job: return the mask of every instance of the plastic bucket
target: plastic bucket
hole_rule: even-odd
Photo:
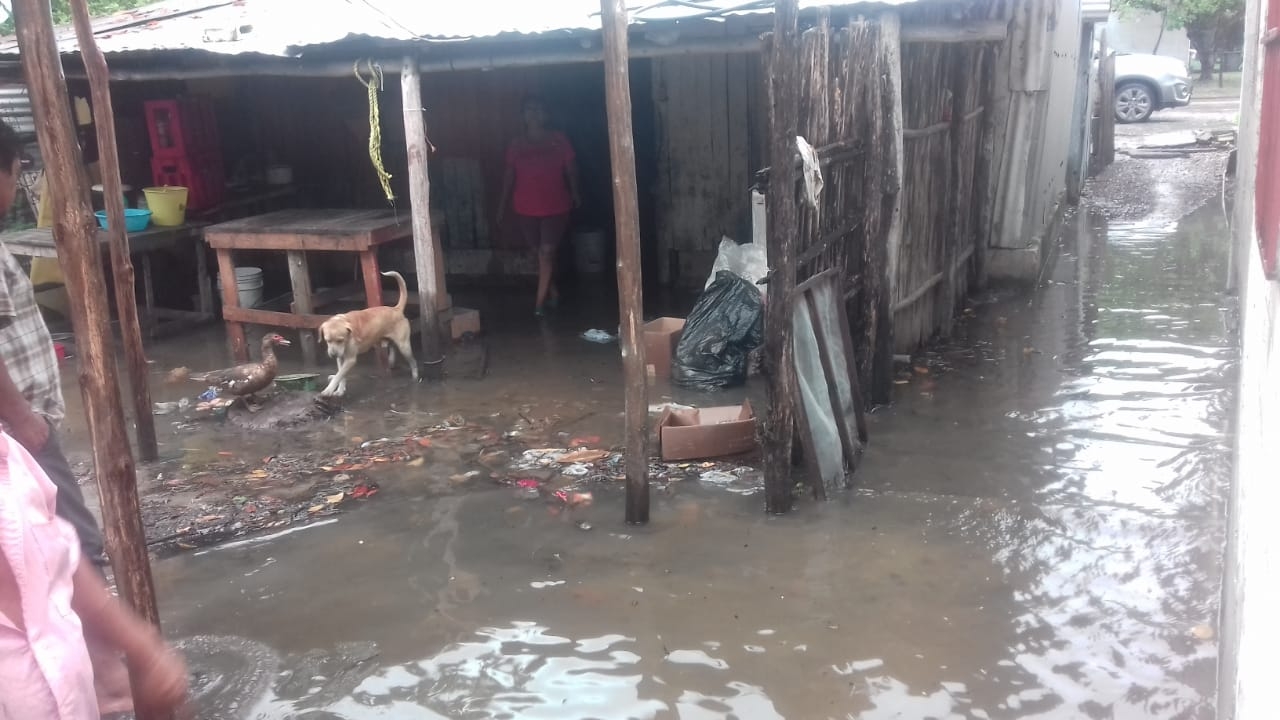
[[[573,233],[572,242],[574,248],[575,264],[578,271],[585,274],[602,273],[605,268],[606,235],[600,230],[584,230]]]
[[[152,211],[152,222],[159,226],[176,226],[184,224],[187,205],[188,188],[178,186],[166,186],[164,187],[149,187],[142,189],[146,200],[147,208]]]
[[[263,274],[261,268],[253,267],[235,267],[235,273],[240,307],[253,308],[261,302],[263,294]]]

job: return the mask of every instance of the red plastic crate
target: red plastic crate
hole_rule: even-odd
[[[215,116],[212,103],[208,99],[199,97],[188,97],[179,99],[146,101],[144,107],[152,148],[153,156],[170,158],[179,156],[192,157],[220,150]]]
[[[192,159],[184,157],[156,157],[152,159],[153,179],[155,186],[179,186],[188,188],[187,206],[189,210],[201,210],[213,207],[223,200],[225,188],[224,171],[220,155],[211,152]]]

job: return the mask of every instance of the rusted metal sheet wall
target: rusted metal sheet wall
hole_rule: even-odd
[[[763,165],[765,111],[759,54],[723,54],[668,57],[653,60],[652,81],[658,151],[656,197],[657,259],[662,282],[693,286],[703,281],[712,264],[722,235],[744,242],[750,239],[750,189],[755,171]]]

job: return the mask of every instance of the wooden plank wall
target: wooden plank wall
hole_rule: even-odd
[[[983,139],[983,104],[988,92],[988,50],[979,46],[915,43],[904,46],[902,55],[904,124],[903,233],[897,276],[898,295],[894,304],[894,352],[909,353],[936,336],[948,336],[954,316],[963,309],[974,271],[981,201],[975,190],[986,175],[985,159],[978,156]]]
[[[888,81],[887,59],[882,52],[881,27],[877,22],[856,20],[835,28],[824,18],[820,25],[802,32],[800,54],[801,75],[800,132],[817,151],[825,181],[817,210],[802,201],[795,243],[797,282],[834,269],[842,279],[861,388],[878,401],[887,401],[892,387],[892,353],[888,339],[889,321],[888,246],[893,206],[899,189],[893,129],[889,119],[898,89]]]
[[[664,284],[701,285],[709,271],[722,235],[744,242],[750,239],[750,189],[755,171],[763,165],[765,112],[758,54],[674,56],[653,61],[652,79],[658,149],[656,195],[657,252],[660,278]]]

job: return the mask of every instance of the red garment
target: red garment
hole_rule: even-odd
[[[534,217],[545,217],[569,213],[573,205],[566,174],[575,156],[569,140],[561,132],[550,132],[541,142],[533,142],[526,138],[518,138],[509,145],[506,156],[507,165],[514,171],[513,211],[519,215]]]

